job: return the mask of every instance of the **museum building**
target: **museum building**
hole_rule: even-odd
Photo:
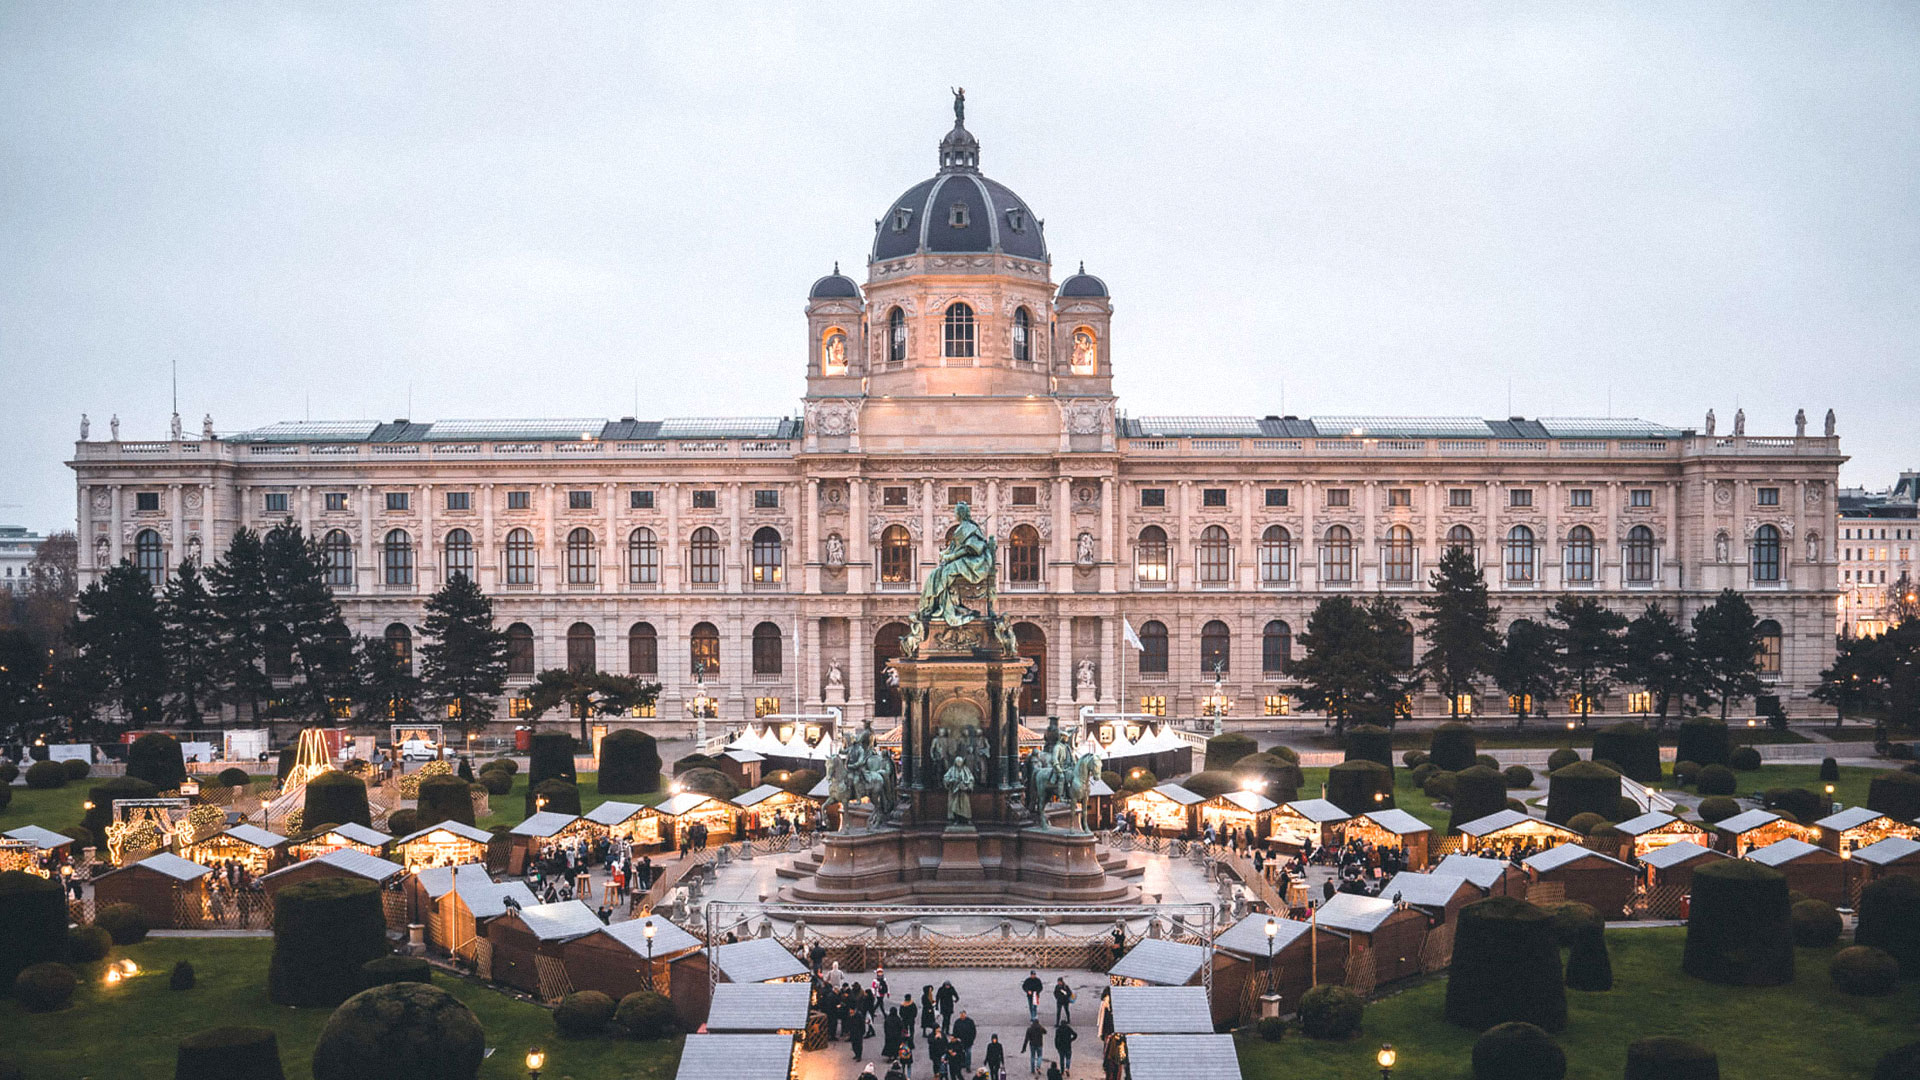
[[[1056,284],[1041,220],[1014,192],[980,173],[979,146],[957,111],[934,176],[907,189],[877,220],[864,285],[836,272],[813,283],[805,306],[806,392],[798,417],[275,423],[240,433],[150,441],[80,440],[74,454],[83,583],[125,558],[158,580],[183,558],[220,553],[236,529],[294,521],[319,541],[352,630],[412,648],[427,596],[451,574],[469,573],[491,597],[511,640],[510,714],[537,670],[571,664],[645,676],[663,683],[657,716],[679,718],[697,697],[714,700],[722,719],[843,704],[850,719],[900,712],[885,669],[960,501],[998,542],[1000,603],[1033,667],[1021,703],[1028,715],[1069,714],[1080,705],[1172,716],[1297,714],[1294,639],[1321,598],[1393,596],[1410,616],[1443,549],[1464,546],[1481,562],[1505,623],[1539,616],[1559,593],[1589,593],[1630,617],[1656,599],[1686,618],[1727,586],[1745,592],[1764,621],[1763,676],[1793,709],[1832,657],[1840,572],[1833,543],[1840,449],[1829,413],[1824,435],[1748,436],[1741,416],[1726,434],[1633,419],[1319,416],[1129,416],[1115,408],[1113,300],[1106,282],[1082,269]],[[1596,707],[1612,714],[1646,709],[1647,697],[1626,686]],[[1444,713],[1447,704],[1431,691],[1411,702],[1415,713]],[[1506,700],[1472,701],[1476,713],[1506,713]],[[1574,703],[1538,703],[1557,717]]]

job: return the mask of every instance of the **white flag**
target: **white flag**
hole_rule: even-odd
[[[1129,620],[1123,617],[1123,640],[1137,651],[1144,652],[1144,645]]]

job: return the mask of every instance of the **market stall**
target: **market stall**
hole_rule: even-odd
[[[218,866],[229,861],[238,862],[250,877],[261,877],[279,867],[286,859],[287,838],[256,826],[243,824],[234,826],[186,846],[184,856],[206,866]]]
[[[392,858],[410,870],[487,862],[493,834],[473,826],[448,820],[417,831],[395,841],[392,846]]]
[[[752,938],[718,945],[711,950],[713,967],[718,981],[741,983],[804,981],[810,976],[808,967],[777,941],[770,938]]]
[[[1849,807],[1815,822],[1814,827],[1819,830],[1819,842],[1822,847],[1846,857],[1859,849],[1889,838],[1920,839],[1920,825],[1902,822],[1884,813],[1863,807]]]
[[[1837,853],[1797,838],[1789,838],[1748,850],[1744,857],[1749,861],[1773,868],[1786,876],[1789,889],[1812,899],[1824,900],[1838,907],[1848,906],[1847,886],[1847,860]]]
[[[811,822],[820,805],[812,799],[770,784],[763,784],[731,800],[738,809],[739,831],[744,838],[766,835],[773,829],[776,818],[783,820],[791,827],[797,827],[802,823]]]
[[[1868,883],[1889,875],[1902,875],[1920,879],[1920,841],[1894,837],[1855,850],[1851,855],[1853,865],[1863,868]]]
[[[1340,843],[1344,825],[1351,815],[1327,799],[1316,798],[1288,802],[1276,809],[1270,820],[1271,840],[1291,850],[1302,850],[1309,842],[1318,848]]]
[[[708,844],[724,842],[733,835],[736,809],[732,804],[701,792],[683,791],[670,796],[655,807],[663,823],[663,843],[669,848],[675,847],[695,824],[705,825]]]
[[[281,889],[296,883],[333,877],[365,879],[383,886],[405,872],[405,868],[395,863],[350,848],[337,850],[316,858],[294,863],[268,874],[261,880],[261,884],[269,894],[275,894]]]
[[[1211,956],[1211,950],[1198,945],[1152,937],[1142,939],[1112,965],[1107,973],[1113,986],[1184,987],[1201,984],[1203,971]]]
[[[491,979],[549,1002],[568,993],[561,950],[566,942],[599,930],[603,925],[590,906],[577,900],[510,908],[483,923],[482,932],[491,950]]]
[[[693,1030],[706,1021],[709,984],[706,958],[700,940],[664,917],[651,916],[616,922],[564,943],[559,951],[574,991],[597,990],[617,1000],[646,988],[668,996],[682,1024]],[[804,994],[811,988],[806,982],[776,984]],[[646,973],[651,963],[651,979]]]
[[[509,831],[508,873],[518,876],[525,873],[530,865],[545,858],[557,847],[587,844],[602,831],[601,827],[580,816],[552,811],[541,811],[527,818]]]
[[[1786,839],[1799,839],[1810,843],[1819,840],[1819,830],[1801,825],[1768,811],[1755,809],[1739,814],[1716,823],[1714,827],[1720,849],[1738,857],[1757,847],[1762,847]]]
[[[1644,879],[1647,901],[1643,917],[1655,919],[1681,918],[1684,910],[1683,897],[1689,893],[1693,872],[1701,865],[1731,857],[1723,852],[1705,847],[1688,840],[1682,840],[1651,850],[1640,859]]]
[[[1176,783],[1167,782],[1150,789],[1133,793],[1123,798],[1123,809],[1130,817],[1135,828],[1142,833],[1177,838],[1192,838],[1198,831],[1198,808],[1206,799]]]
[[[656,847],[662,843],[660,816],[653,807],[624,801],[607,801],[594,808],[584,815],[587,820],[604,829],[611,838],[629,841],[635,848],[647,849]]]
[[[1423,911],[1396,904],[1388,899],[1349,893],[1337,893],[1316,909],[1315,920],[1320,926],[1346,934],[1349,940],[1348,957],[1350,965],[1364,953],[1372,953],[1375,985],[1382,985],[1420,973],[1422,948],[1431,921]]]
[[[1459,825],[1465,850],[1473,854],[1504,859],[1525,858],[1535,853],[1565,844],[1579,842],[1581,834],[1569,828],[1510,809],[1506,809]]]
[[[383,857],[393,838],[382,832],[354,822],[330,828],[324,832],[295,839],[288,844],[288,852],[293,860],[302,860],[319,857],[340,849],[353,849],[374,857]]]
[[[1562,886],[1565,900],[1587,903],[1607,919],[1627,918],[1639,875],[1630,863],[1570,842],[1526,857],[1523,866],[1529,878],[1529,887],[1536,884],[1558,884]]]
[[[1271,817],[1279,805],[1259,792],[1242,790],[1225,793],[1202,803],[1199,810],[1202,828],[1211,824],[1223,841],[1230,831],[1237,834],[1249,830],[1256,843],[1268,836]]]
[[[1315,984],[1343,983],[1349,936],[1332,928],[1261,913],[1246,916],[1218,934],[1214,942],[1218,961],[1214,975],[1213,998],[1215,1002],[1241,1002],[1240,1021],[1254,1020],[1257,998],[1268,991],[1280,995],[1280,1015],[1296,1012],[1302,995]],[[1273,924],[1273,934],[1266,932],[1269,923]]]
[[[1092,753],[1101,761],[1101,769],[1126,775],[1135,769],[1144,769],[1158,776],[1174,776],[1187,774],[1193,770],[1193,743],[1183,738],[1164,722],[1141,722],[1133,720],[1099,721],[1086,733],[1077,748],[1078,754]]]
[[[1380,891],[1380,896],[1418,909],[1426,913],[1435,925],[1452,923],[1460,909],[1487,896],[1488,892],[1465,877],[1455,873],[1436,872],[1402,872],[1393,876]]]
[[[0,872],[11,871],[23,871],[50,878],[50,873],[43,864],[45,860],[39,848],[30,841],[9,838],[0,838]]]
[[[404,884],[412,920],[424,924],[427,942],[430,946],[471,960],[479,923],[505,913],[510,906],[532,907],[540,903],[525,883],[518,881],[495,882],[482,864],[426,867],[409,876]]]
[[[1622,853],[1636,860],[1659,848],[1687,840],[1704,848],[1712,845],[1712,837],[1708,830],[1699,825],[1659,811],[1651,811],[1621,822],[1614,828],[1626,835],[1630,850]]]
[[[130,904],[140,909],[153,929],[168,929],[199,926],[206,908],[208,875],[213,873],[211,868],[170,853],[163,852],[93,878],[94,900],[97,910],[113,904]]]
[[[1432,827],[1407,812],[1393,808],[1357,815],[1346,823],[1343,836],[1346,843],[1358,842],[1404,852],[1407,869],[1424,870],[1429,863]]]
[[[42,860],[54,862],[63,861],[75,854],[75,841],[70,837],[36,825],[28,825],[8,830],[0,835],[4,839],[28,844],[41,854]]]

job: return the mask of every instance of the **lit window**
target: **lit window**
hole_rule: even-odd
[[[913,576],[913,554],[911,537],[906,527],[897,524],[886,527],[881,538],[881,582],[889,584],[900,584],[910,582]]]
[[[396,661],[402,670],[408,673],[412,673],[413,643],[410,629],[402,623],[394,623],[387,627],[384,635]]]
[[[522,696],[514,696],[509,698],[509,718],[520,719],[530,716],[531,712],[531,703],[529,698]]]
[[[445,500],[447,511],[465,511],[470,509],[470,493],[462,490],[457,492],[447,492]]]
[[[1636,714],[1651,714],[1653,707],[1653,696],[1651,692],[1645,691],[1634,691],[1627,694],[1628,704],[1628,712]]]
[[[1169,579],[1167,534],[1159,526],[1148,526],[1140,532],[1136,548],[1136,572],[1137,580],[1148,583],[1163,584]]]
[[[777,584],[783,580],[783,544],[781,535],[778,530],[771,527],[763,527],[755,531],[752,539],[751,558],[751,579],[756,584]]]
[[[1454,704],[1458,714],[1462,716],[1469,716],[1473,714],[1474,696],[1469,693],[1463,693],[1456,696]]]
[[[965,303],[955,303],[946,310],[943,331],[943,355],[950,358],[972,358],[975,354],[975,335],[976,327],[973,309]]]
[[[288,493],[280,492],[270,492],[264,494],[264,510],[268,513],[285,513],[289,511],[290,498]]]
[[[689,640],[692,675],[699,676],[709,673],[717,673],[719,665],[719,637],[717,629],[711,623],[700,622],[692,629]]]
[[[1586,715],[1600,708],[1598,698],[1576,693],[1570,696],[1568,704],[1569,712],[1576,715]]]
[[[570,490],[567,494],[569,510],[588,510],[593,508],[593,493],[589,490]]]
[[[1263,709],[1264,715],[1272,717],[1290,716],[1291,708],[1290,696],[1285,694],[1269,694],[1263,698]]]
[[[1783,645],[1782,629],[1779,623],[1771,619],[1761,621],[1757,627],[1759,646],[1757,658],[1760,674],[1775,676],[1781,674]]]
[[[645,704],[633,706],[629,711],[628,715],[633,718],[648,719],[657,718],[657,705],[654,701]]]
[[[410,501],[410,493],[403,491],[391,491],[385,493],[385,506],[387,511],[401,512],[409,509]]]
[[[1031,328],[1032,316],[1026,307],[1020,307],[1015,312],[1012,331],[1013,357],[1014,361],[1020,363],[1030,363],[1032,359]]]
[[[1139,700],[1139,711],[1144,714],[1163,718],[1166,714],[1166,698],[1162,695],[1144,695]]]
[[[756,719],[780,714],[780,698],[769,696],[755,697],[754,708],[754,714]]]
[[[1507,702],[1508,711],[1516,715],[1523,715],[1533,712],[1533,700],[1531,695],[1509,695]]]
[[[1007,550],[1007,580],[1016,584],[1036,584],[1041,580],[1042,550],[1039,533],[1032,526],[1023,524],[1014,528],[1010,535]]]

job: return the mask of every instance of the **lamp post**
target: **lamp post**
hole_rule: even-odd
[[[1828,799],[1830,806],[1830,813],[1837,812],[1839,808],[1834,799],[1835,789],[1835,785],[1831,783],[1827,783],[1824,787],[1824,791]]]
[[[529,1080],[539,1080],[540,1070],[544,1065],[546,1056],[543,1050],[536,1047],[528,1050],[525,1060],[526,1066],[528,1070]]]
[[[1397,1060],[1397,1053],[1390,1043],[1382,1044],[1376,1055],[1376,1061],[1380,1067],[1382,1080],[1390,1080],[1392,1069]]]
[[[654,940],[657,928],[653,919],[649,917],[643,928],[643,935],[645,940],[647,959],[647,965],[643,982],[644,987],[649,993],[655,990],[653,959]]]
[[[1275,989],[1274,956],[1279,925],[1277,920],[1269,915],[1264,928],[1266,936],[1268,957],[1267,978],[1267,990],[1260,998],[1260,1014],[1262,1018],[1277,1018],[1280,1014],[1280,997]]]

